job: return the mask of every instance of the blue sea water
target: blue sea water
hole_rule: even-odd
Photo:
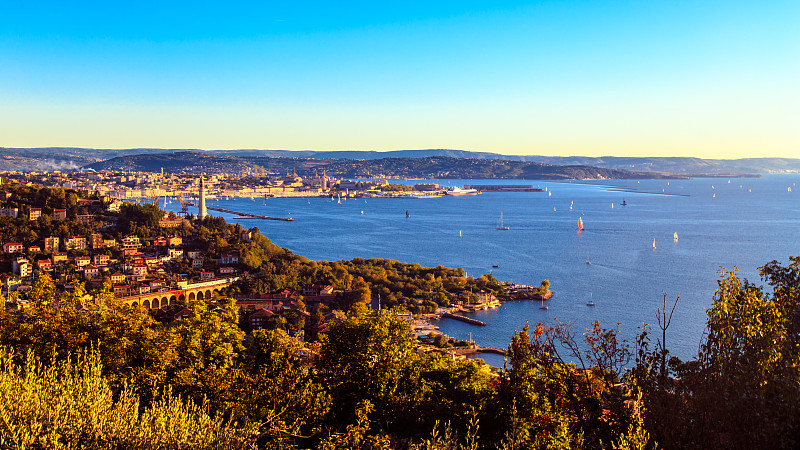
[[[656,324],[656,310],[662,306],[665,292],[669,303],[680,296],[667,340],[672,353],[687,360],[696,354],[705,327],[706,311],[712,304],[720,269],[739,269],[739,275],[760,284],[757,268],[774,259],[786,264],[789,256],[800,256],[800,175],[767,175],[760,178],[701,178],[690,180],[617,180],[598,183],[524,181],[434,180],[441,185],[488,184],[531,184],[548,190],[544,192],[483,193],[477,196],[448,196],[432,199],[347,199],[339,203],[321,198],[264,198],[209,201],[209,205],[271,216],[294,217],[294,223],[234,218],[230,214],[214,213],[248,227],[256,226],[276,244],[313,259],[389,258],[430,266],[463,267],[471,277],[491,272],[498,279],[536,285],[548,278],[554,293],[547,310],[539,310],[539,302],[507,302],[497,309],[476,313],[472,316],[489,324],[482,328],[446,319],[439,323],[442,332],[461,339],[471,338],[485,346],[506,348],[514,331],[522,328],[526,322],[570,322],[579,334],[596,320],[604,327],[619,326],[622,337],[632,341],[643,323]],[[507,232],[496,229],[502,211]],[[585,229],[579,233],[577,222],[581,216]],[[585,306],[591,295],[596,306]],[[488,361],[501,366],[500,357]]]

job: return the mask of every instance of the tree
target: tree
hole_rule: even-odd
[[[800,444],[800,258],[791,256],[788,267],[774,261],[760,268],[761,277],[774,289],[771,295],[761,288],[740,280],[733,271],[723,273],[712,308],[708,312],[708,333],[700,349],[696,364],[685,364],[678,372],[688,405],[686,418],[693,426],[688,429],[688,438],[704,447],[753,448],[793,448]]]
[[[331,324],[329,333],[323,339],[317,366],[320,379],[329,389],[339,412],[356,411],[356,399],[368,400],[376,406],[376,411],[380,411],[390,398],[401,391],[412,361],[416,356],[413,350],[414,339],[407,322],[386,311],[370,311],[363,315]]]

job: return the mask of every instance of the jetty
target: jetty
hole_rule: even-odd
[[[460,315],[455,314],[447,312],[441,314],[441,317],[453,319],[473,325],[482,326],[486,326],[486,323],[481,321]]]
[[[237,215],[237,219],[249,218],[269,220],[284,221],[290,222],[295,220],[292,218],[284,218],[274,217],[252,214],[251,213],[239,212],[222,208],[212,207],[207,207],[208,210],[210,210]]]

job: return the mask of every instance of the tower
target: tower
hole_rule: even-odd
[[[205,196],[204,181],[201,175],[200,182],[199,207],[199,217],[202,219],[206,217],[207,213],[205,200]]]

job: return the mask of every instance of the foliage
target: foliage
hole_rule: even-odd
[[[206,405],[198,406],[190,401],[184,401],[167,390],[160,398],[149,406],[143,406],[134,390],[126,384],[116,396],[104,376],[99,354],[91,351],[83,356],[65,357],[46,364],[29,352],[22,363],[17,363],[14,352],[7,347],[0,347],[0,419],[4,425],[0,429],[0,447],[21,449],[38,448],[67,449],[135,449],[168,448],[183,449],[252,448],[254,430],[252,426],[239,426],[219,420],[210,413]]]

